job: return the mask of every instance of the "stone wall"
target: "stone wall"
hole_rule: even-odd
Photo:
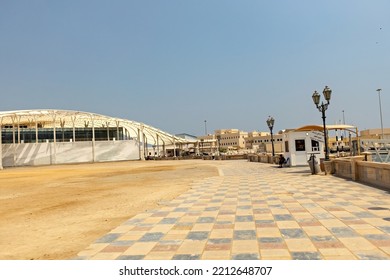
[[[253,162],[269,163],[273,163],[274,161],[272,155],[263,153],[265,154],[254,154],[248,155],[248,161]]]
[[[390,189],[390,163],[381,163],[369,161],[364,161],[365,156],[356,156],[358,157],[343,158],[339,158],[332,161],[334,175],[344,178],[364,183],[371,185]]]

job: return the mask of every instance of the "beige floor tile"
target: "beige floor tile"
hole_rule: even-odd
[[[201,254],[203,251],[207,241],[201,241],[195,240],[197,241],[189,240],[185,240],[177,250],[176,254]]]
[[[170,213],[165,217],[170,218],[178,218],[182,217],[187,213],[183,212],[172,212]]]
[[[319,250],[322,255],[327,256],[349,256],[349,255],[353,256],[353,253],[346,248],[325,248],[321,249],[321,247]]]
[[[178,234],[181,235],[185,234],[186,236],[190,231],[190,229],[174,229],[170,230],[167,234],[172,235]]]
[[[156,224],[160,222],[164,217],[150,217],[146,219],[143,222],[146,224]]]
[[[255,214],[253,215],[255,220],[273,220],[274,218],[272,214]]]
[[[120,253],[98,253],[89,259],[93,260],[114,260],[122,254]]]
[[[257,237],[281,237],[281,234],[279,228],[257,228]]]
[[[382,251],[389,255],[390,255],[390,247],[379,247]]]
[[[364,221],[374,226],[388,226],[389,222],[384,220],[381,218],[363,218]]]
[[[346,227],[346,225],[344,223],[337,219],[322,219],[324,220],[319,220],[320,223],[324,225],[324,226],[328,228],[337,227]]]
[[[229,260],[230,258],[230,250],[226,250],[224,251],[204,251],[201,257],[202,260]]]
[[[130,230],[136,226],[133,225],[122,225],[110,231],[110,233],[126,233],[130,231]]]
[[[306,208],[306,209],[309,213],[316,214],[322,213],[326,213],[328,212],[324,209],[320,207],[315,207],[311,208]]]
[[[300,228],[299,224],[297,222],[293,221],[277,221],[276,223],[278,227],[278,228],[283,229]]]
[[[277,215],[286,214],[290,214],[290,212],[289,211],[285,209],[271,208],[271,210],[272,214]]]
[[[311,251],[315,251],[317,250],[313,243],[312,243],[310,239],[302,238],[298,238],[300,239],[285,239],[286,244],[289,250],[292,251],[307,251],[307,252]]]
[[[331,255],[327,256],[324,256],[324,259],[327,260],[357,260],[356,256],[352,255],[339,255],[333,256],[335,255]]]
[[[375,229],[377,228],[369,224],[352,224],[348,226],[354,229],[354,230],[365,229],[369,230],[370,229]]]
[[[357,233],[361,235],[378,234],[382,234],[384,233],[380,230],[376,228],[371,228],[373,229],[354,229]]]
[[[153,213],[142,213],[137,215],[133,218],[138,219],[145,219],[150,217]],[[170,211],[169,209],[168,211]]]
[[[85,250],[79,253],[78,252],[78,256],[90,256],[94,255],[103,249],[110,244],[107,243],[94,243],[90,245]]]
[[[214,225],[214,223],[198,223],[193,226],[192,231],[211,231],[213,229]]]
[[[151,252],[145,256],[144,260],[171,260],[172,258],[175,254],[175,252]]]
[[[233,236],[233,229],[213,229],[210,234],[209,238],[211,239],[220,238],[232,238]]]
[[[260,251],[261,259],[282,259],[286,258],[291,259],[291,257],[289,251],[286,249],[261,249]]]
[[[127,249],[123,254],[126,255],[144,255],[148,254],[157,243],[158,242],[137,242]]]
[[[342,218],[349,217],[355,217],[354,215],[347,211],[330,211],[329,213],[333,215],[338,218],[344,217]]]
[[[146,232],[140,232],[142,233],[136,232],[134,232],[130,231],[130,232],[124,234],[117,238],[116,240],[121,241],[136,241],[140,239],[145,233]]]
[[[216,218],[218,216],[219,212],[220,211],[205,211],[207,212],[203,212],[200,216],[201,217],[212,217]],[[209,205],[208,207],[214,207],[210,205]]]
[[[227,222],[234,223],[235,219],[235,215],[220,215],[216,217],[216,221],[223,221]]]
[[[182,223],[192,223],[196,222],[199,217],[195,216],[184,216],[180,218],[179,222]]]
[[[180,233],[182,234],[178,233],[173,234],[169,233],[164,236],[163,236],[161,240],[184,240],[188,234],[188,231],[184,231],[186,232]]]
[[[255,230],[256,228],[255,222],[236,222],[234,225],[234,230]]]
[[[377,248],[374,245],[364,238],[362,237],[354,237],[352,238],[339,238],[339,239],[348,249],[352,251],[370,250],[374,250]]]
[[[257,240],[233,240],[232,249],[232,255],[242,253],[257,253],[259,252]]]
[[[309,214],[311,213],[305,212],[294,212],[290,214],[296,219],[314,219],[313,215]]]
[[[159,224],[155,226],[149,231],[152,232],[159,232],[166,233],[168,232],[173,228],[174,224]]]
[[[331,235],[331,234],[326,227],[322,226],[306,226],[302,227],[302,228],[308,236],[326,236]]]

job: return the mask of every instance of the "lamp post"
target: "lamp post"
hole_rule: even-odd
[[[274,150],[274,146],[273,131],[274,121],[275,121],[273,117],[269,116],[266,122],[270,130],[271,136],[272,152],[272,156],[275,156]]]
[[[382,139],[384,139],[384,133],[383,126],[382,113],[381,104],[381,100],[380,93],[382,89],[377,89],[376,91],[378,92],[379,100],[380,116],[381,125]]]
[[[329,154],[328,143],[326,126],[325,119],[326,119],[325,112],[327,109],[330,102],[332,90],[327,86],[323,89],[323,94],[326,101],[326,103],[322,102],[319,106],[320,100],[320,94],[316,91],[313,92],[312,98],[318,110],[322,113],[323,125],[324,134],[325,146],[325,161],[329,161]]]
[[[207,120],[204,120],[205,126],[205,134],[207,137]]]

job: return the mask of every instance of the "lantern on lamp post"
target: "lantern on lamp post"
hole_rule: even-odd
[[[323,95],[327,103],[321,102],[321,106],[320,103],[320,94],[316,91],[315,90],[312,96],[313,101],[317,108],[322,114],[323,124],[324,135],[325,147],[325,161],[329,161],[329,153],[328,142],[326,126],[326,117],[325,112],[328,108],[328,106],[330,103],[331,96],[332,90],[327,86],[326,86],[323,91]]]

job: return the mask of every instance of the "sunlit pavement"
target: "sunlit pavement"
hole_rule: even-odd
[[[311,175],[309,167],[279,168],[273,165],[243,161],[213,161],[218,165],[220,176],[194,181],[190,190],[171,201],[162,203],[162,207],[135,216],[100,238],[79,254],[75,259],[134,260],[194,260],[203,259],[207,260],[274,259],[278,260],[291,259],[307,260],[312,259],[390,259],[390,193],[382,190],[332,176],[318,175]]]

